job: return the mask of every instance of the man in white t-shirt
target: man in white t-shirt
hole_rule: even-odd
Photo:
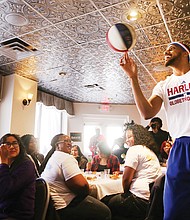
[[[42,177],[47,181],[50,187],[50,192],[56,209],[61,219],[78,220],[78,219],[91,220],[105,220],[103,219],[111,220],[111,214],[109,208],[101,202],[93,197],[89,196],[89,185],[87,181],[80,171],[77,160],[70,154],[71,148],[71,140],[69,136],[62,134],[59,135],[56,135],[57,140],[55,144],[56,148],[54,153],[53,153],[48,161],[43,173],[42,172]]]
[[[168,45],[164,54],[165,62],[165,66],[170,67],[174,73],[165,80],[158,83],[153,90],[151,97],[147,100],[142,92],[138,81],[137,66],[126,52],[120,60],[120,66],[130,79],[133,92],[136,104],[141,114],[145,119],[149,119],[155,116],[160,110],[163,102],[165,108],[168,125],[168,129],[171,135],[175,140],[174,144],[172,148],[168,162],[168,167],[166,175],[164,198],[164,220],[185,220],[190,219],[190,144],[190,119],[189,115],[190,107],[190,67],[189,63],[190,57],[190,49],[188,46],[178,42],[173,42]]]

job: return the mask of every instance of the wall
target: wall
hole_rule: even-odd
[[[83,127],[85,123],[90,123],[95,125],[98,124],[102,127],[106,126],[107,124],[112,125],[119,125],[123,124],[128,121],[134,120],[135,122],[136,123],[144,125],[142,126],[146,126],[149,124],[150,120],[143,120],[140,115],[136,107],[136,105],[111,105],[110,111],[108,112],[102,112],[99,104],[76,103],[75,103],[74,104],[74,110],[75,114],[74,116],[70,116],[68,120],[68,134],[70,134],[70,132],[76,132],[82,133],[82,141],[83,139]],[[164,109],[163,111],[163,107],[157,115],[159,117],[163,120],[163,129],[167,131],[167,124]],[[81,142],[74,142],[83,148],[83,141]]]
[[[70,132],[77,132],[82,133],[82,142],[74,142],[77,144],[82,147],[83,145],[83,127],[85,123],[88,123],[96,125],[98,124],[103,128],[103,132],[104,132],[104,128],[108,125],[118,125],[120,126],[124,124],[124,123],[133,119],[137,123],[141,123],[141,119],[139,114],[135,105],[111,105],[110,111],[108,112],[102,112],[100,106],[102,105],[98,104],[76,103],[74,103],[74,109],[75,115],[69,117],[68,126],[68,134],[70,134]]]
[[[28,133],[34,134],[35,113],[35,109],[37,90],[37,82],[27,79],[15,74],[11,74],[13,75],[5,76],[4,79],[3,92],[2,96],[2,100],[0,103],[0,136],[4,135],[4,134],[9,132],[14,133],[21,135]],[[28,93],[32,93],[33,97],[31,102],[29,106],[23,106],[22,101],[25,97],[26,99]]]

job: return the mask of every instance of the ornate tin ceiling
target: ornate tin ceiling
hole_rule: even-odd
[[[149,97],[153,88],[157,82],[165,78],[171,71],[163,67],[163,53],[168,43],[172,41],[179,41],[189,45],[190,33],[190,0],[130,0],[126,1],[116,0],[19,0],[0,0],[0,74],[5,75],[15,73],[28,78],[36,80],[40,89],[59,96],[71,101],[79,102],[98,103],[108,102],[112,104],[133,104],[134,102],[129,81],[127,77],[122,71],[119,66],[119,59],[122,54],[112,51],[108,46],[105,40],[106,33],[110,26],[116,23],[121,22],[130,23],[135,28],[137,36],[137,42],[130,54],[138,64],[140,84],[145,95]],[[141,14],[141,19],[132,22],[127,19],[127,13],[132,8],[138,8]],[[7,40],[9,45],[5,45]]]

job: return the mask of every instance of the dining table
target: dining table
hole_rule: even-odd
[[[84,175],[88,182],[90,187],[90,195],[100,200],[106,196],[108,195],[112,195],[120,193],[123,193],[122,179],[122,175],[116,175],[106,174],[105,176],[104,172],[85,172]]]

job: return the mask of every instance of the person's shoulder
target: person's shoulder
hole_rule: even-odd
[[[44,158],[44,155],[40,153],[37,153],[37,156],[43,158]]]
[[[86,157],[82,155],[80,159],[83,160],[89,161],[88,160]]]
[[[138,154],[136,155],[141,154],[142,151],[144,151],[144,146],[142,145],[136,145],[129,147],[127,154],[133,153],[131,154]]]
[[[160,81],[156,84],[155,88],[158,87],[163,87],[163,86],[168,84],[169,82],[170,84],[171,79],[172,81],[174,77],[173,73],[172,75],[166,77],[166,79]]]
[[[57,161],[58,163],[58,160],[61,164],[63,161],[65,162],[69,160],[77,160],[73,157],[74,156],[67,153],[60,151],[55,151],[52,155],[49,160],[53,161]]]
[[[26,157],[25,155],[21,161],[21,163],[28,163],[28,164],[32,163],[33,165],[32,156],[30,155],[26,155]]]
[[[129,150],[136,150],[141,149],[145,146],[141,145],[135,145],[131,147],[129,147]]]
[[[33,170],[34,169],[35,171],[35,163],[31,157],[29,156],[31,155],[27,155],[20,161],[19,166],[20,167],[25,167],[26,169],[27,170],[32,169]]]
[[[169,132],[165,130],[160,129],[160,132],[165,134],[169,135]]]

